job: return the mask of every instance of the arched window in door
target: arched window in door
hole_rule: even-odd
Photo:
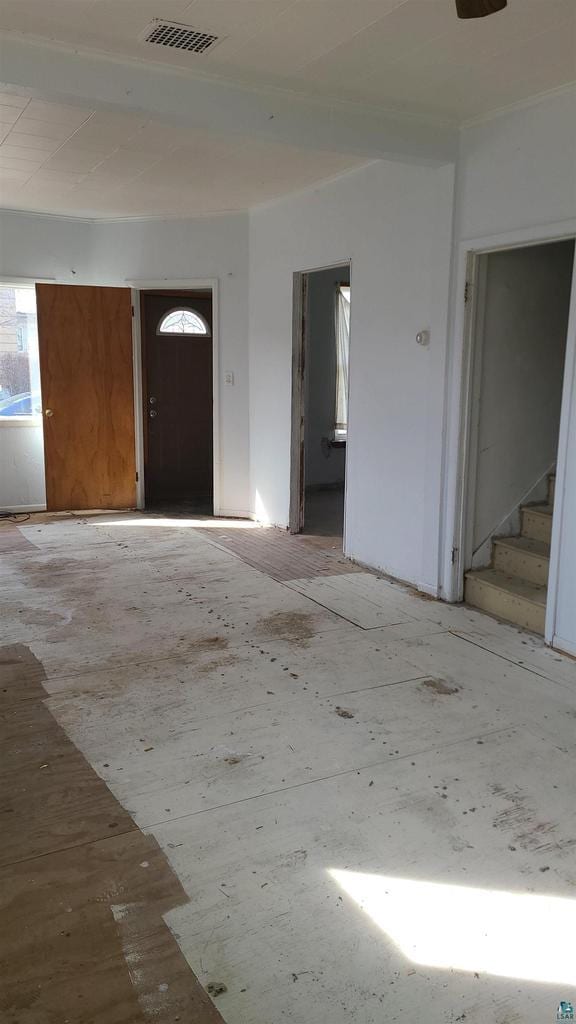
[[[208,324],[202,315],[190,308],[177,308],[167,312],[161,319],[158,325],[157,332],[158,335],[185,335],[210,337],[210,329]]]

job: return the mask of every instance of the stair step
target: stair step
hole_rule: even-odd
[[[465,600],[473,606],[512,623],[540,634],[544,634],[547,587],[495,569],[489,568],[467,572],[465,579]]]
[[[548,479],[548,501],[551,506],[554,506],[555,493],[556,477],[556,473],[554,472],[549,474]]]
[[[506,574],[522,578],[530,582],[543,585],[547,585],[549,571],[550,546],[547,542],[527,537],[504,537],[495,539],[493,545],[493,564],[494,568]]]
[[[547,503],[525,506],[521,509],[522,519],[522,536],[550,543],[552,528],[552,524],[553,506]]]

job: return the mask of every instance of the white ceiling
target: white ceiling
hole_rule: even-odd
[[[89,217],[188,216],[242,210],[345,172],[367,161],[359,157],[311,150],[285,144],[250,140],[241,137],[225,138],[206,132],[189,134],[185,129],[143,116],[95,110],[33,99],[17,91],[0,92],[0,203],[1,207]]]
[[[463,21],[456,18],[455,0],[191,0],[0,0],[0,25],[4,31],[24,33],[110,54],[175,65],[249,85],[283,87],[309,95],[356,101],[406,112],[464,120],[576,80],[576,0],[509,0],[508,9],[481,20]],[[138,37],[153,18],[170,18],[225,38],[211,51],[199,56],[141,43]]]

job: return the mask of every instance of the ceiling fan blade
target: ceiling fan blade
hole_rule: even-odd
[[[464,19],[480,18],[497,12],[502,10],[507,7],[508,0],[456,0],[457,13],[459,18]]]

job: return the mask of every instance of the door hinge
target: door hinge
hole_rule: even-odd
[[[451,553],[451,563],[453,566],[456,562],[457,555],[459,550],[457,547],[453,547]]]
[[[135,313],[134,305],[131,305],[131,316],[134,317]]]
[[[135,478],[137,483],[139,480],[139,474],[140,473],[136,472],[136,476]]]
[[[468,281],[465,284],[465,291],[464,300],[466,305],[470,301],[472,290],[472,283]]]

